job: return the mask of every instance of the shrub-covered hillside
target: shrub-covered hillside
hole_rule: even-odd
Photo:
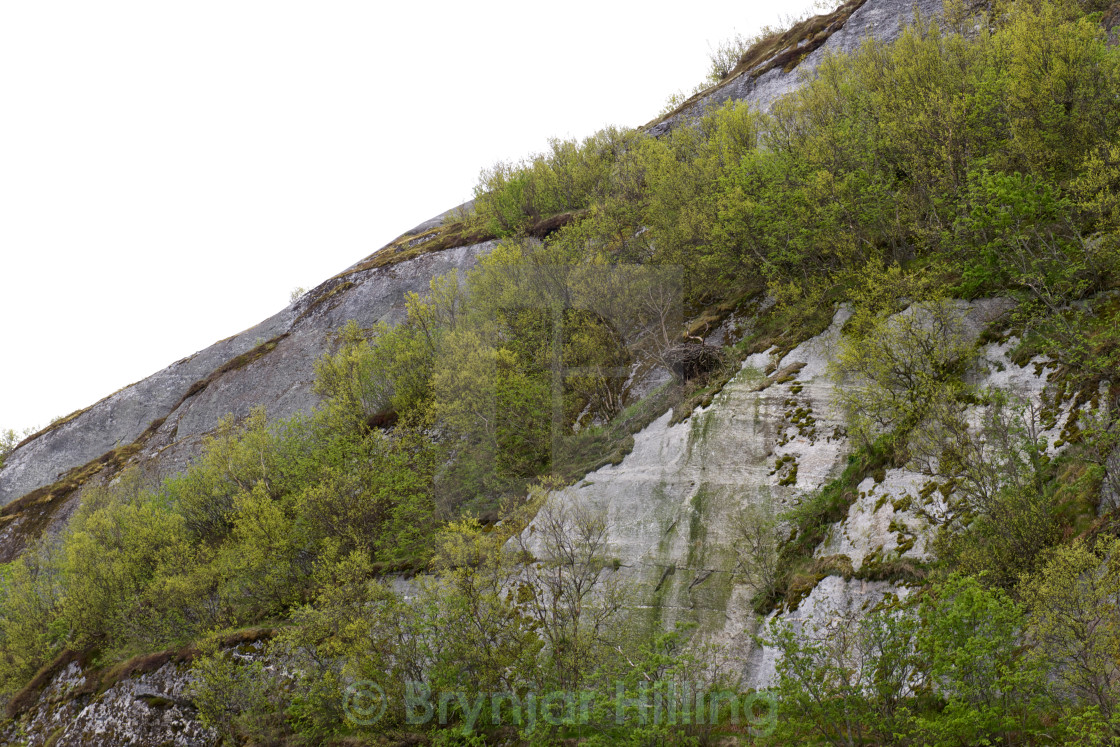
[[[473,206],[442,234],[500,239],[473,270],[436,278],[398,326],[345,327],[316,367],[319,410],[287,420],[224,421],[188,472],[156,484],[132,470],[107,486],[89,487],[67,528],[32,545],[0,577],[0,685],[9,718],[18,718],[52,673],[77,659],[109,680],[161,651],[193,662],[192,699],[203,722],[229,743],[314,744],[463,743],[712,744],[731,737],[758,744],[1114,744],[1120,740],[1120,562],[1114,498],[1120,495],[1120,381],[1120,53],[1101,21],[1118,15],[1107,3],[1007,1],[980,8],[949,0],[941,24],[922,18],[896,41],[825,59],[815,78],[765,113],[731,102],[660,138],[613,128],[483,172]],[[914,590],[823,636],[807,636],[775,622],[763,637],[781,653],[776,688],[733,719],[717,699],[705,718],[617,722],[619,702],[650,692],[679,705],[685,681],[712,692],[738,685],[734,664],[689,629],[650,630],[616,574],[606,517],[550,493],[627,454],[637,432],[670,408],[681,419],[723,387],[749,353],[789,349],[827,327],[839,303],[851,310],[833,365],[852,453],[846,472],[788,514],[745,513],[742,555],[757,614],[796,605],[828,526],[846,514],[858,481],[888,466],[918,463],[940,478],[951,509],[940,515],[932,562],[882,572]],[[1004,297],[1012,311],[980,340],[1015,339],[1018,360],[1042,356],[1051,372],[1042,410],[968,383],[978,344],[957,327],[955,300]],[[503,709],[491,698],[452,700],[439,720],[418,724],[404,704],[420,685],[430,693],[602,693],[583,714],[559,700],[540,722],[494,726]],[[357,686],[376,686],[388,707],[374,720],[353,700]],[[718,348],[702,341],[732,314],[752,321]],[[1059,444],[1039,438],[1059,409],[1073,407]]]

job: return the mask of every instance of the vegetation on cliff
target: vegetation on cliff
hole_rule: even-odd
[[[376,725],[361,722],[339,694],[354,682],[374,683],[398,706],[407,680],[444,692],[579,690],[619,682],[619,700],[645,687],[675,699],[670,682],[724,682],[699,650],[683,654],[686,629],[653,636],[627,617],[625,595],[612,584],[603,516],[548,501],[547,490],[621,456],[631,434],[664,410],[717,387],[745,353],[770,347],[777,319],[814,320],[841,300],[854,310],[835,362],[854,453],[846,473],[787,516],[750,515],[742,529],[759,611],[795,602],[821,565],[812,555],[828,526],[845,514],[859,480],[887,465],[921,461],[955,499],[939,519],[938,555],[923,590],[844,627],[800,635],[775,624],[768,640],[782,651],[774,734],[740,734],[776,744],[1106,744],[1120,736],[1120,584],[1114,519],[1096,517],[1100,495],[1120,486],[1115,460],[1120,258],[1120,50],[1108,47],[1097,7],[1073,3],[1002,3],[978,23],[958,4],[947,4],[947,28],[920,22],[895,42],[824,60],[815,79],[764,114],[732,102],[659,139],[611,128],[582,141],[553,141],[548,153],[484,171],[475,207],[453,233],[502,239],[468,275],[437,278],[398,327],[346,328],[317,369],[321,409],[285,422],[223,422],[190,471],[154,486],[132,471],[108,486],[87,489],[71,523],[4,567],[0,595],[0,691],[11,697],[58,657],[77,650],[103,664],[268,622],[280,630],[267,647],[274,671],[212,645],[194,664],[202,717],[229,740],[315,742],[407,731],[407,713],[391,709]],[[1023,360],[1042,354],[1055,370],[1048,401],[1078,405],[1058,457],[1039,441],[1040,423],[1055,417],[966,384],[976,352],[951,315],[954,300],[996,295],[1014,300],[1014,312],[992,334],[1015,333]],[[600,712],[585,729],[560,720],[521,730],[526,741],[697,745],[738,727],[674,723],[618,729]],[[714,357],[681,352],[682,344],[766,293],[778,303],[750,333]],[[479,743],[491,729],[429,731],[438,743]],[[639,395],[633,383],[657,367],[676,372],[672,382]],[[455,726],[485,724],[492,712],[451,703]],[[405,592],[384,576],[429,571]],[[988,416],[975,424],[969,408],[983,403]],[[533,515],[538,535],[521,532]]]

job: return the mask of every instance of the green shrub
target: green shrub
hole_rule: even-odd
[[[876,609],[858,619],[849,617],[833,628],[810,629],[807,625],[798,631],[786,624],[772,622],[764,640],[781,652],[777,667],[779,706],[778,729],[774,736],[781,744],[820,742],[837,745],[908,742],[915,728],[913,707],[917,704],[913,689],[924,673],[918,650],[919,618],[911,607]]]
[[[1102,722],[1110,723],[1114,736],[1120,736],[1120,698],[1118,692],[1120,673],[1115,654],[1120,645],[1120,540],[1102,537],[1094,545],[1082,540],[1054,549],[1038,572],[1022,578],[1020,590],[1030,615],[1026,630],[1032,656],[1049,671],[1056,694],[1063,703],[1083,705],[1096,709]]]
[[[64,644],[66,630],[61,615],[63,590],[59,576],[59,560],[55,543],[48,541],[31,546],[15,561],[0,567],[0,653],[0,695],[10,696],[24,685],[44,663],[50,660]]]
[[[924,600],[921,607],[922,625],[918,640],[918,649],[928,660],[929,682],[935,693],[945,703],[942,711],[919,716],[919,729],[936,745],[977,744],[1016,734],[1026,737],[1041,736],[1043,729],[1040,718],[1046,676],[1035,660],[1026,656],[1020,641],[1026,622],[1023,610],[1002,591],[985,589],[975,578],[951,577]]]
[[[219,649],[215,640],[204,647],[203,655],[195,659],[191,667],[191,684],[188,691],[198,712],[199,720],[223,739],[233,743],[248,739],[258,740],[276,732],[276,717],[283,709],[283,700],[278,697],[281,691],[276,685],[275,675],[266,670],[259,653],[238,656],[236,651]]]

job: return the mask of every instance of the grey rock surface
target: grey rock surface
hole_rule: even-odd
[[[841,431],[828,364],[846,314],[840,311],[827,331],[774,362],[767,352],[754,356],[712,402],[674,426],[668,412],[635,436],[634,451],[619,464],[602,468],[559,494],[559,500],[580,501],[605,510],[612,525],[611,550],[650,624],[671,625],[678,620],[695,620],[706,639],[728,645],[745,683],[760,687],[774,680],[774,652],[754,645],[751,637],[765,621],[751,610],[750,593],[737,575],[738,560],[731,541],[733,518],[746,505],[767,500],[782,508],[794,506],[839,474],[850,447]],[[400,320],[407,292],[423,292],[435,275],[471,267],[491,245],[478,244],[425,255],[389,267],[362,269],[358,263],[258,325],[180,361],[100,401],[76,417],[16,449],[0,472],[0,505],[4,505],[119,446],[131,445],[158,421],[136,458],[162,476],[182,470],[197,453],[202,439],[226,413],[240,417],[263,405],[272,417],[285,417],[316,405],[311,388],[314,362],[329,346],[328,335],[353,318],[363,325]],[[75,665],[55,677],[18,726],[10,723],[0,737],[6,743],[53,744],[212,744],[214,739],[179,701],[187,675],[170,664],[155,673],[125,679],[94,700],[67,699],[65,692],[80,686],[84,673]],[[867,36],[889,41],[918,13],[929,18],[939,11],[941,0],[869,0],[794,72],[772,71],[754,80],[744,75],[720,87],[685,112],[652,128],[655,135],[732,97],[765,109],[811,74],[827,54],[854,49]],[[863,495],[844,520],[835,524],[817,554],[845,554],[857,566],[873,551],[893,552],[900,546],[890,523],[897,518],[916,539],[903,555],[920,559],[927,550],[924,524],[893,504],[922,485],[925,477],[905,470],[892,470],[881,484],[859,486]],[[796,608],[771,614],[796,626],[826,626],[905,589],[894,584],[828,576]],[[978,383],[1006,388],[1026,397],[1037,397],[1045,377],[1005,363],[1005,348],[987,347],[990,369],[976,373]],[[999,310],[999,302],[983,302],[961,307],[976,332]],[[763,373],[776,362],[778,371],[802,363],[793,379],[781,382]],[[275,347],[241,366],[233,362],[269,341]],[[440,216],[404,234],[418,234],[440,223]]]
[[[718,86],[687,108],[650,128],[650,134],[660,135],[683,123],[703,115],[708,109],[717,107],[729,100],[747,101],[759,110],[767,110],[781,97],[795,90],[814,74],[827,55],[852,52],[868,39],[888,42],[898,38],[906,27],[918,19],[934,19],[940,14],[943,0],[869,0],[854,12],[841,28],[833,33],[822,46],[812,52],[795,68],[788,73],[779,67],[755,77],[748,71]]]
[[[688,419],[673,425],[667,412],[636,435],[633,450],[619,464],[603,467],[554,495],[554,499],[603,511],[609,523],[609,555],[619,560],[617,572],[630,590],[633,615],[652,629],[680,622],[696,622],[703,640],[725,647],[727,665],[746,687],[762,688],[775,683],[776,651],[756,644],[753,638],[775,619],[807,633],[820,634],[861,616],[889,595],[904,596],[910,592],[904,584],[828,575],[794,608],[781,607],[764,618],[754,613],[734,540],[736,515],[748,505],[769,502],[779,511],[795,507],[841,473],[851,449],[836,408],[836,384],[829,370],[848,312],[841,307],[827,330],[779,358],[768,352],[753,355],[708,406],[695,409]],[[85,681],[80,668],[72,665],[54,677],[33,708],[21,718],[26,743],[37,745],[56,734],[57,744],[211,744],[213,737],[198,724],[183,693],[188,674],[170,664],[151,674],[127,678],[95,698],[66,698]],[[815,555],[846,556],[857,570],[871,553],[920,560],[927,557],[932,528],[912,507],[930,476],[906,469],[890,469],[879,482],[866,478],[847,516],[833,525]],[[969,377],[977,387],[996,387],[1037,404],[1050,371],[1036,359],[1020,367],[1007,358],[1015,340],[982,346],[980,361]],[[1004,301],[983,300],[956,304],[967,334],[975,337],[1008,308]],[[1070,415],[1066,408],[1045,435],[1057,434]],[[908,548],[900,547],[900,532],[915,538]],[[401,580],[397,590],[407,594],[410,585]]]
[[[852,450],[835,400],[836,383],[829,371],[848,312],[841,307],[826,332],[805,342],[777,361],[768,353],[753,355],[708,407],[697,408],[688,419],[673,426],[667,413],[635,436],[634,450],[617,465],[603,467],[555,496],[557,500],[603,512],[609,528],[609,555],[621,561],[617,571],[633,594],[635,610],[653,625],[671,629],[675,622],[695,622],[704,639],[722,645],[747,686],[764,687],[774,683],[775,652],[757,648],[752,638],[767,621],[777,618],[800,630],[804,625],[821,631],[879,603],[887,594],[905,595],[908,591],[900,584],[829,575],[795,609],[778,609],[765,620],[754,613],[735,539],[736,517],[751,504],[767,503],[776,515],[792,509],[840,475]],[[927,560],[934,528],[917,509],[940,495],[920,495],[933,476],[906,469],[891,469],[878,484],[870,476],[859,485],[859,496],[844,519],[833,525],[815,556],[845,556],[856,572],[868,557]],[[978,388],[997,388],[1038,407],[1049,372],[1037,359],[1020,368],[1007,357],[1015,340],[983,346],[970,382]],[[954,303],[964,334],[975,341],[986,327],[1009,311],[1009,303],[998,298]],[[1044,436],[1055,442],[1070,413],[1065,408]]]
[[[69,470],[86,464],[115,448],[132,444],[157,420],[167,419],[145,446],[144,457],[161,456],[158,475],[180,470],[197,452],[199,441],[226,413],[243,416],[254,406],[263,405],[272,416],[285,417],[314,405],[310,387],[314,360],[326,349],[326,334],[352,318],[364,324],[401,317],[405,293],[424,290],[432,275],[472,264],[486,244],[425,255],[395,266],[357,271],[358,264],[308,293],[282,311],[254,327],[215,344],[105,398],[67,422],[26,443],[11,454],[0,474],[0,506],[55,481]],[[730,98],[747,100],[762,108],[799,85],[803,75],[811,75],[826,54],[853,50],[864,38],[893,39],[918,15],[930,18],[940,10],[941,0],[868,0],[822,45],[789,74],[776,69],[755,80],[744,74],[718,88],[687,111],[654,127],[652,133],[667,131],[672,126]],[[284,335],[273,351],[245,366],[216,375],[205,389],[188,397],[193,387],[256,346]],[[425,222],[402,234],[408,236],[432,229],[465,204]],[[338,289],[346,280],[354,285]]]
[[[186,693],[189,677],[185,666],[167,663],[155,671],[126,678],[95,695],[80,694],[87,677],[80,664],[72,663],[50,681],[34,706],[17,721],[9,722],[0,730],[0,740],[9,745],[68,747],[116,747],[120,745],[146,745],[166,747],[208,747],[217,743],[217,736],[200,723]]]
[[[105,398],[71,420],[22,445],[11,454],[0,473],[0,506],[53,482],[69,470],[96,459],[112,449],[134,443],[154,421],[165,419],[146,443],[142,458],[160,455],[157,473],[163,475],[181,470],[196,453],[201,437],[215,428],[219,418],[231,413],[242,418],[255,406],[264,406],[271,417],[284,417],[312,408],[317,400],[311,389],[315,360],[329,348],[328,335],[352,319],[367,327],[378,321],[395,322],[404,316],[404,299],[409,292],[426,292],[431,278],[454,269],[466,270],[492,245],[486,243],[429,254],[389,266],[358,271],[327,281],[263,323],[211,346]],[[270,340],[276,343],[273,349],[243,366],[230,366],[231,362]],[[192,388],[209,378],[208,385],[191,395]]]

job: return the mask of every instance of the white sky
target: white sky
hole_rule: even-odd
[[[709,45],[803,11],[812,1],[647,3],[573,0],[540,6],[526,2],[384,3],[332,0],[322,2],[5,0],[0,12],[0,429],[44,425],[280,310],[295,286],[313,287],[418,223],[469,198],[481,167],[541,150],[550,136],[585,136],[608,124],[637,126],[653,118],[673,91],[693,87],[705,74]]]

